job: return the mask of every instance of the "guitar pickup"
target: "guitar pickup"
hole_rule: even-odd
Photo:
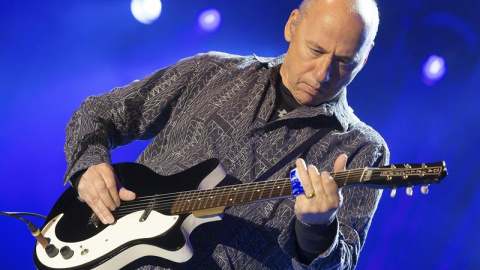
[[[150,201],[147,207],[142,215],[139,220],[139,222],[144,222],[148,217],[153,209],[153,208],[155,204],[156,199],[154,199]]]

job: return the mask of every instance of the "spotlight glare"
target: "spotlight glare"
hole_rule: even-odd
[[[428,85],[432,85],[436,83],[441,80],[444,76],[446,72],[446,68],[445,61],[442,57],[436,55],[432,55],[427,58],[423,65],[423,81]]]
[[[208,32],[212,32],[216,31],[219,27],[221,23],[221,16],[219,11],[215,9],[211,8],[213,9],[209,9],[205,10],[199,14],[198,19],[198,23],[201,29],[204,31]]]
[[[162,9],[162,5],[160,0],[131,0],[131,11],[133,16],[140,22],[144,24],[149,24],[156,20],[160,15]]]

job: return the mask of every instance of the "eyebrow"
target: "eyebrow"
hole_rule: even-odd
[[[318,44],[311,42],[307,41],[307,42],[309,45],[314,47],[314,49],[319,51],[323,53],[325,53],[328,51]],[[347,63],[350,63],[354,61],[354,58],[353,58],[346,56],[335,56],[335,58],[339,59]]]

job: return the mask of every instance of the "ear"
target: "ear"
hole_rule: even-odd
[[[368,58],[368,56],[370,52],[373,48],[374,44],[374,42],[371,43],[373,44],[371,44],[368,52],[367,55],[364,60],[362,64],[362,68],[366,65]]]
[[[288,20],[285,26],[284,33],[285,40],[288,42],[290,42],[292,38],[296,25],[297,20],[299,16],[299,11],[300,10],[296,9],[292,11]]]

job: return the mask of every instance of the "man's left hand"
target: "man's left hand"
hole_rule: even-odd
[[[342,206],[342,198],[338,186],[328,172],[325,171],[320,174],[317,168],[313,165],[306,166],[304,159],[297,159],[296,164],[297,168],[303,188],[305,192],[305,195],[300,195],[296,197],[295,208],[295,213],[298,219],[303,222],[309,224],[318,224],[318,225],[331,223],[335,218],[337,210]],[[334,172],[342,171],[345,170],[347,158],[346,154],[341,154],[336,160],[334,166]]]

